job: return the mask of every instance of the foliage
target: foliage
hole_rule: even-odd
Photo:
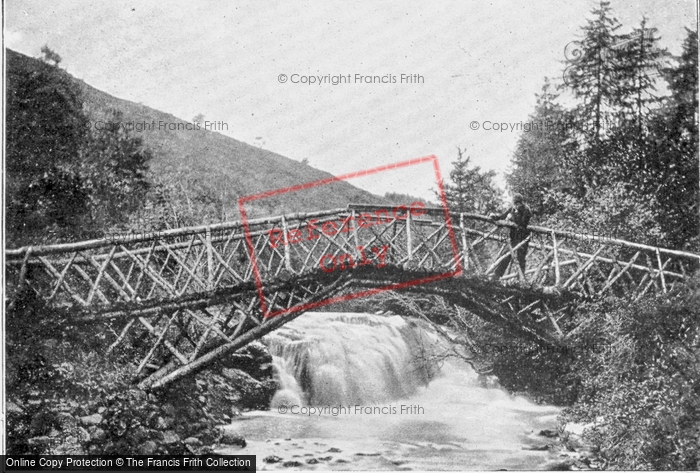
[[[586,233],[650,244],[659,244],[667,240],[667,233],[659,223],[661,210],[657,200],[652,196],[645,196],[636,189],[628,187],[621,183],[587,189],[582,199],[560,191],[550,191],[545,197],[545,204],[550,210],[551,214],[544,219],[543,225],[579,233]]]
[[[41,53],[43,54],[43,60],[48,63],[52,62],[54,66],[58,66],[58,65],[62,60],[61,56],[54,51],[49,48],[48,45],[44,45],[41,49]]]
[[[656,195],[662,207],[661,222],[664,228],[673,229],[668,239],[671,246],[700,250],[700,219],[698,219],[700,194],[698,190],[700,186],[698,167],[698,40],[697,32],[689,31],[684,43],[683,52],[676,67],[668,67],[664,72],[671,91],[671,95],[650,121],[649,128],[648,155],[656,157],[649,165],[650,178],[645,188]]]
[[[389,204],[396,205],[409,205],[415,202],[421,202],[427,205],[432,205],[424,199],[406,194],[401,193],[385,192],[384,198]]]
[[[656,29],[648,27],[646,18],[628,33],[621,33],[621,25],[607,2],[601,2],[581,30],[582,38],[568,46],[563,101],[550,92],[547,80],[531,118],[536,124],[554,116],[554,133],[523,132],[513,157],[513,168],[507,180],[512,189],[525,195],[535,213],[555,227],[565,224],[582,225],[579,229],[613,234],[617,228],[627,228],[627,236],[669,247],[691,249],[700,247],[698,210],[700,197],[697,163],[698,137],[697,33],[689,30],[681,57],[671,58],[666,50],[660,48]],[[604,213],[594,219],[592,209]],[[666,86],[670,93],[664,97]]]
[[[541,94],[537,95],[537,104],[534,112],[529,118],[528,122],[533,125],[530,131],[524,132],[520,137],[512,159],[512,168],[506,177],[508,184],[513,191],[521,194],[535,215],[551,213],[552,209],[546,206],[548,193],[559,191],[574,181],[566,177],[567,167],[563,165],[567,160],[567,153],[573,152],[569,137],[571,118],[561,105],[556,104],[557,94],[553,93],[550,81],[546,78]]]
[[[448,206],[452,212],[466,212],[486,214],[496,211],[501,205],[501,192],[494,181],[496,175],[495,171],[482,172],[479,166],[470,168],[470,157],[464,155],[464,151],[458,147],[458,159],[452,163],[453,168],[450,174],[450,182],[443,183],[443,187]],[[436,192],[438,201],[440,201],[440,195]]]
[[[93,227],[106,228],[123,222],[143,205],[144,199],[150,187],[148,172],[148,163],[153,155],[144,147],[141,139],[130,135],[123,127],[115,126],[92,127],[89,135],[82,145],[80,151],[80,175],[83,187],[89,196],[90,222]],[[122,113],[112,109],[110,123],[122,123]]]
[[[236,406],[259,409],[267,406],[275,390],[269,353],[255,346],[248,346],[233,359],[221,359],[216,367],[224,374],[207,373],[184,379],[170,389],[147,393],[136,388],[136,363],[150,351],[152,341],[145,331],[134,328],[129,338],[110,354],[104,352],[127,321],[88,326],[75,324],[64,314],[52,311],[27,290],[7,311],[7,402],[10,407],[7,424],[8,452],[14,454],[162,454],[206,453],[221,434],[214,426],[228,422],[238,412]],[[205,445],[200,447],[183,444],[183,440],[195,436]],[[241,373],[242,382],[231,379],[230,373]]]
[[[525,393],[537,400],[566,405],[562,422],[578,422],[587,426],[583,436],[606,469],[693,470],[700,465],[700,280],[696,278],[692,286],[670,296],[643,299],[637,303],[616,299],[579,304],[560,322],[568,334],[565,348],[547,349],[515,337],[506,331],[473,316],[468,320],[470,337],[479,359],[488,364],[501,385],[512,392]]]
[[[87,194],[81,183],[78,158],[81,146],[88,134],[88,122],[83,114],[79,90],[67,74],[55,67],[41,62],[17,64],[10,55],[7,68],[6,152],[7,192],[6,228],[8,244],[25,243],[42,232],[54,228],[62,230],[79,227],[82,217],[87,211]]]
[[[697,279],[693,287],[685,290],[681,298],[650,300],[632,304],[621,301],[606,301],[583,308],[574,323],[583,323],[584,328],[575,335],[573,342],[593,348],[584,352],[570,367],[582,383],[578,401],[566,415],[571,419],[591,424],[587,436],[609,467],[628,469],[696,469],[700,464],[700,432],[697,427],[700,415],[700,288]]]
[[[14,53],[8,55],[7,152],[7,217],[8,247],[84,238],[87,230],[106,230],[111,226],[128,220],[130,214],[141,206],[149,186],[147,172],[151,153],[144,148],[140,139],[130,137],[124,128],[116,126],[90,127],[88,118],[83,109],[83,98],[79,86],[66,72],[55,66],[27,59]],[[43,53],[57,64],[61,59],[47,47]],[[119,113],[113,113],[114,123],[122,121]]]

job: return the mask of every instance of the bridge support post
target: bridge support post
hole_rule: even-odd
[[[412,239],[411,222],[411,215],[410,210],[407,214],[406,222],[407,238],[407,250],[408,262],[412,261],[413,257]]]
[[[463,213],[460,213],[460,222],[459,224],[461,232],[462,245],[462,249],[463,269],[465,271],[469,269],[469,263],[468,248],[466,234],[464,224],[464,217]]]
[[[355,210],[352,210],[351,215],[351,221],[354,222],[352,229],[353,240],[355,247],[356,262],[362,260],[361,248],[359,242],[357,231],[357,216]]]
[[[283,215],[281,221],[283,229],[284,257],[285,263],[285,267],[288,271],[292,271],[290,256],[289,250],[288,233],[288,227],[286,219]]]
[[[553,257],[555,273],[555,286],[558,287],[561,285],[561,278],[559,262],[558,251],[558,244],[555,232],[552,230],[551,235],[553,242]]]
[[[205,234],[207,247],[207,254],[208,276],[208,290],[214,290],[213,259],[212,237],[211,234],[211,227],[207,225]]]

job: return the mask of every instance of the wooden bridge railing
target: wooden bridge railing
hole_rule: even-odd
[[[222,350],[221,344],[231,350],[250,337],[262,336],[282,322],[281,318],[263,319],[263,310],[282,312],[306,302],[320,301],[341,291],[354,270],[391,267],[408,272],[446,272],[461,268],[464,275],[492,275],[498,261],[515,252],[508,237],[510,222],[495,222],[481,215],[455,214],[450,222],[442,209],[406,206],[393,208],[350,204],[348,208],[258,219],[247,222],[248,237],[241,221],[74,243],[6,250],[6,280],[10,303],[28,294],[55,309],[68,313],[74,322],[113,321],[114,336],[108,350],[113,350],[130,332],[139,331],[151,337],[153,344],[141,361],[137,370],[151,373],[143,386],[160,386],[197,367]],[[667,292],[686,281],[700,264],[700,255],[532,226],[525,272],[514,262],[502,281],[517,280],[532,287],[549,286],[591,297],[610,294],[638,299],[649,293]]]

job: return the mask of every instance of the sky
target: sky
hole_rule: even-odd
[[[188,121],[200,114],[224,134],[311,165],[337,175],[428,155],[437,155],[443,176],[448,174],[460,146],[477,166],[497,171],[502,186],[520,134],[516,124],[526,122],[546,77],[561,83],[565,45],[580,37],[581,28],[597,3],[591,0],[555,1],[482,0],[442,1],[195,1],[39,1],[12,0],[5,3],[5,46],[36,58],[45,44],[62,56],[61,66],[73,75],[110,94],[164,111]],[[626,33],[646,15],[661,37],[661,45],[678,55],[688,27],[696,30],[695,0],[612,0],[611,5]],[[361,186],[374,193],[397,192],[432,198],[436,174],[417,168],[400,173],[385,172],[363,180]],[[378,76],[381,82],[357,76]],[[501,122],[515,129],[499,130]],[[325,82],[309,84],[312,76]]]

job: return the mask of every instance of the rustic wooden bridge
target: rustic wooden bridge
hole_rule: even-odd
[[[473,214],[449,214],[442,209],[419,206],[382,207],[350,204],[348,208],[140,234],[122,235],[116,238],[6,250],[6,277],[9,308],[31,299],[47,309],[47,314],[69,320],[71,324],[107,324],[106,353],[137,337],[148,339],[147,349],[141,353],[137,370],[142,388],[156,389],[197,371],[283,325],[308,309],[350,298],[363,297],[389,290],[402,290],[437,295],[489,321],[503,325],[542,343],[565,345],[567,334],[562,331],[565,301],[612,296],[638,299],[650,294],[670,293],[700,267],[700,255],[660,248],[619,240],[532,226],[525,272],[516,264],[497,282],[492,274],[500,262],[518,252],[509,244],[508,231],[513,224]]]

